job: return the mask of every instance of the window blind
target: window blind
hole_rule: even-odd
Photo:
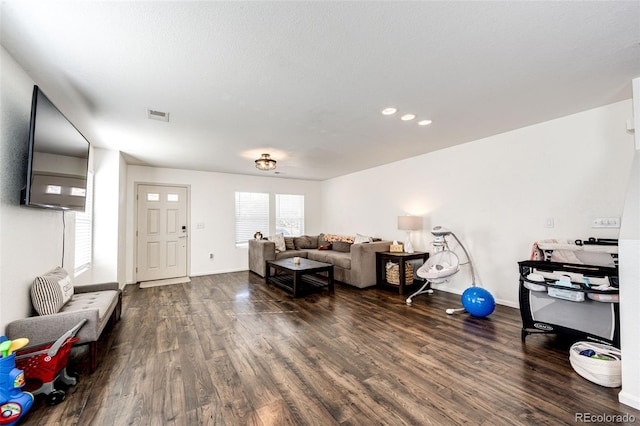
[[[265,236],[269,235],[269,193],[236,192],[235,209],[235,241],[236,245],[246,245],[249,239],[252,239],[255,233],[259,231]]]
[[[276,233],[282,233],[285,235],[299,236],[304,234],[304,224],[305,220],[304,207],[304,195],[276,194],[275,198],[276,204],[275,220],[276,228]]]
[[[92,220],[93,198],[93,173],[89,172],[87,178],[86,204],[84,212],[76,212],[75,229],[75,238],[74,275],[77,275],[90,267],[92,255]]]

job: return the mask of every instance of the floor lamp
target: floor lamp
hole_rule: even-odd
[[[404,247],[404,251],[407,253],[414,253],[413,247],[411,243],[411,231],[414,231],[422,229],[422,217],[418,216],[398,216],[398,230],[404,230],[407,232],[407,236]]]

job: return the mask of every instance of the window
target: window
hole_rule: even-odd
[[[264,235],[269,235],[269,193],[264,193],[236,192],[235,209],[236,218],[235,223],[235,241],[236,245],[246,245],[256,232],[259,231]]]
[[[87,178],[86,204],[84,212],[76,212],[75,231],[75,248],[74,271],[74,276],[78,275],[86,270],[90,267],[92,255],[92,223],[93,173],[89,172]]]
[[[236,214],[235,227],[235,242],[236,246],[246,245],[249,240],[253,238],[255,233],[259,231],[265,236],[275,233],[279,233],[289,236],[303,235],[305,219],[304,210],[304,195],[275,194],[275,203],[272,203],[274,195],[267,193],[235,192],[236,199],[235,210]],[[275,215],[275,222],[271,221],[271,215]]]
[[[304,195],[296,195],[276,194],[275,199],[276,203],[275,220],[276,233],[281,233],[285,235],[293,235],[298,236],[304,234]]]

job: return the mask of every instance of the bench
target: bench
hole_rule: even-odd
[[[102,334],[108,324],[114,325],[120,319],[122,302],[122,293],[117,282],[74,286],[69,276],[65,270],[59,267],[35,279],[31,289],[32,304],[35,312],[33,316],[13,321],[7,325],[5,334],[10,339],[25,337],[29,339],[29,345],[33,346],[54,341],[63,334],[84,319],[88,320],[76,335],[79,339],[76,345],[90,344],[90,371],[94,372],[97,367],[98,352],[97,345]]]

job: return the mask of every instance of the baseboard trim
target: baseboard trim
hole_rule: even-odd
[[[140,283],[139,288],[144,289],[142,288],[147,288],[163,286],[181,284],[192,282],[189,277],[176,277],[178,278],[163,279],[159,280],[145,281]]]
[[[619,402],[632,408],[639,409],[640,411],[640,395],[634,395],[629,393],[622,390],[619,394],[618,396]]]
[[[236,269],[220,270],[190,274],[191,277],[204,276],[211,275],[215,275],[227,273],[241,272],[245,271],[249,272],[247,268],[242,268],[240,269]]]

